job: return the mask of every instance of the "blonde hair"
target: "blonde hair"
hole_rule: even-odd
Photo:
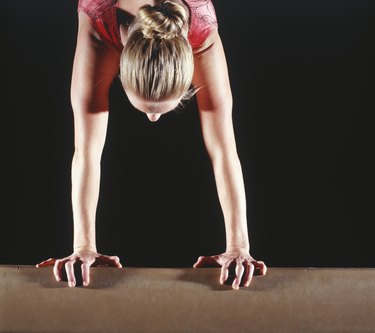
[[[156,6],[145,5],[140,8],[134,22],[130,28],[122,53],[120,63],[120,79],[124,88],[149,101],[158,101],[176,98],[188,99],[195,93],[189,89],[191,85],[194,68],[193,53],[189,42],[183,34],[183,29],[187,29],[188,13],[183,6],[168,0],[164,0]]]

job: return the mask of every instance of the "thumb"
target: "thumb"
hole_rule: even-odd
[[[193,268],[196,268],[204,266],[205,258],[204,256],[200,256],[195,263],[194,262]]]
[[[43,261],[40,263],[36,264],[36,267],[45,267],[50,266],[55,264],[56,259],[52,258],[48,259],[44,261]]]
[[[217,260],[218,260],[218,257],[216,256],[200,256],[197,261],[193,266],[194,268],[205,267],[220,267],[220,265]]]

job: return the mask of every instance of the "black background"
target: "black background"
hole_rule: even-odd
[[[247,195],[249,232],[252,255],[270,266],[371,267],[375,265],[372,226],[375,222],[373,211],[373,124],[370,117],[374,110],[374,6],[372,0],[222,1],[214,1],[227,58],[234,100],[233,117],[239,154],[243,169]],[[70,166],[73,149],[73,121],[69,95],[70,81],[77,31],[76,1],[14,1],[2,1],[3,10],[2,33],[3,78],[6,87],[3,99],[4,114],[16,115],[13,120],[2,123],[4,138],[3,163],[10,171],[3,174],[4,185],[0,264],[34,264],[46,258],[67,256],[72,250],[72,221],[70,199]],[[133,109],[116,79],[111,90],[110,100],[111,108],[106,146],[103,154],[101,192],[97,215],[97,243],[99,252],[118,255],[125,266],[172,267],[190,267],[199,255],[217,254],[225,250],[224,224],[210,163],[204,148],[195,101],[189,102],[185,109],[162,117],[157,123],[150,123],[146,117]]]

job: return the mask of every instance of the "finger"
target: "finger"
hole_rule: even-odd
[[[259,270],[261,275],[266,275],[267,269],[267,267],[263,261],[252,261],[252,265],[253,263],[258,270]]]
[[[116,262],[120,262],[120,260],[118,256],[110,256],[109,259],[111,259],[111,260]]]
[[[247,287],[249,286],[253,276],[255,268],[253,264],[248,262],[247,264],[248,268],[248,273],[246,277],[244,282],[244,286]]]
[[[197,261],[193,266],[194,268],[205,267],[220,267],[220,266],[217,261],[219,257],[215,256],[200,256]]]
[[[74,259],[72,260],[70,260],[65,263],[65,268],[67,276],[68,282],[69,287],[74,287],[76,283],[74,272],[74,263],[77,261]]]
[[[228,278],[229,274],[229,267],[230,263],[226,263],[228,264],[223,264],[221,268],[220,283],[221,284],[223,285]]]
[[[100,267],[106,267],[110,265],[112,261],[111,257],[103,255],[99,255],[99,256],[95,258],[95,261],[93,265],[91,266]]]
[[[94,262],[92,266],[95,267],[116,267],[120,268],[122,267],[119,257],[115,256],[107,256],[101,255],[97,257],[96,257]]]
[[[112,261],[112,266],[114,266],[120,268],[122,267],[122,263],[121,265],[120,260],[118,256],[111,256],[110,258]]]
[[[242,259],[238,259],[236,262],[236,266],[235,271],[236,276],[234,280],[233,281],[232,285],[233,289],[239,289],[239,288],[243,273],[244,273],[244,267],[242,263],[243,260]]]
[[[38,264],[36,264],[36,267],[46,267],[52,265],[54,265],[56,260],[56,259],[51,258],[46,260]]]
[[[120,268],[123,266],[120,263],[115,261],[108,258],[106,260],[101,262],[101,263],[96,265],[96,267],[116,267]]]
[[[205,258],[204,256],[200,256],[195,263],[194,262],[193,268],[197,268],[203,266],[203,265]]]
[[[61,259],[57,259],[59,260],[56,260],[53,268],[53,271],[56,281],[60,281],[62,280],[61,273],[62,266],[64,263],[65,262]]]
[[[90,264],[86,262],[83,262],[81,266],[82,276],[83,286],[88,286],[90,282]]]

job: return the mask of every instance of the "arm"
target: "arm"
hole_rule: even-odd
[[[74,287],[75,283],[73,264],[78,260],[82,261],[82,273],[84,282],[89,283],[89,267],[96,263],[121,267],[117,257],[108,257],[97,254],[95,235],[95,217],[99,194],[100,174],[100,161],[105,141],[108,117],[109,91],[111,84],[119,69],[119,53],[99,38],[86,13],[79,12],[79,25],[76,50],[74,59],[71,88],[71,99],[74,116],[74,139],[75,149],[72,164],[71,174],[72,186],[72,201],[74,228],[74,235],[73,254],[66,258],[57,260],[51,259],[39,264],[39,268],[54,263],[54,271],[57,281],[61,280],[61,269],[64,264],[67,274],[69,285]]]
[[[106,44],[99,39],[86,14],[79,12],[79,27],[76,52],[73,67],[71,90],[71,98],[74,116],[74,138],[75,150],[72,165],[72,199],[74,226],[74,251],[81,250],[89,250],[96,251],[95,232],[95,220],[96,208],[99,194],[100,172],[100,161],[105,141],[108,118],[109,91],[111,83],[118,71],[119,65],[119,55]]]
[[[195,54],[195,62],[194,85],[198,87],[197,98],[204,141],[208,153],[211,159],[217,187],[218,194],[224,217],[226,234],[226,251],[222,256],[200,257],[194,267],[198,267],[208,264],[218,264],[222,266],[221,283],[228,279],[228,268],[232,262],[236,260],[236,277],[233,282],[233,288],[238,289],[244,274],[244,285],[249,286],[255,267],[264,275],[267,269],[263,262],[254,260],[249,254],[250,246],[248,236],[245,192],[241,166],[237,153],[232,118],[232,97],[225,56],[220,37],[217,30],[213,30],[207,42],[207,46],[201,51]]]

